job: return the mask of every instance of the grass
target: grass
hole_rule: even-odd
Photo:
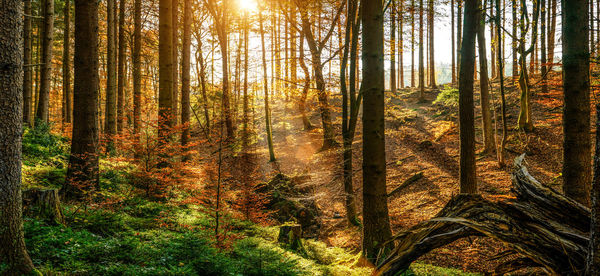
[[[80,203],[63,205],[67,225],[54,225],[32,218],[25,218],[24,225],[27,248],[37,269],[45,275],[247,275],[370,275],[371,268],[352,267],[360,253],[341,248],[331,247],[320,241],[303,240],[303,252],[294,251],[277,242],[278,228],[261,226],[227,216],[223,216],[223,223],[228,226],[227,247],[217,246],[213,235],[214,219],[209,211],[201,206],[178,205],[172,202],[158,202],[149,200],[137,193],[131,193],[135,188],[131,186],[131,173],[135,168],[130,163],[102,160],[100,164],[100,194],[106,198],[119,198],[118,204],[108,205],[102,208],[95,204]],[[67,139],[50,133],[49,126],[41,125],[34,129],[26,129],[23,141],[23,177],[26,187],[49,187],[58,188],[62,185],[66,172],[69,148]],[[462,273],[458,270],[442,268],[423,264],[414,264],[405,275],[476,275]],[[0,263],[0,273],[3,267]]]

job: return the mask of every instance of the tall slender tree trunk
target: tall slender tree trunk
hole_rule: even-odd
[[[518,56],[517,51],[518,53],[518,38],[517,33],[518,21],[517,17],[519,6],[517,0],[512,0],[512,55],[512,73],[513,79],[517,79],[518,77],[518,59],[517,61]]]
[[[64,32],[63,39],[64,37],[63,48],[63,109],[62,107],[63,115],[62,113],[63,124],[70,124],[72,121],[71,114],[72,116],[71,89],[71,71],[70,60],[71,56],[70,51],[70,4],[71,0],[65,0],[64,13]]]
[[[399,2],[398,19],[398,23],[399,27],[398,34],[398,55],[399,65],[398,70],[399,78],[398,76],[399,81],[398,88],[405,88],[404,71],[404,41],[403,37],[404,29],[404,2],[403,0]]]
[[[314,128],[314,127],[311,123],[309,118],[306,113],[306,102],[308,94],[310,87],[311,79],[310,72],[306,63],[304,59],[305,58],[304,51],[304,36],[303,32],[300,32],[299,60],[300,67],[301,67],[304,73],[304,82],[301,93],[300,98],[298,102],[298,107],[304,126],[304,130],[310,130]]]
[[[424,21],[423,14],[423,0],[419,0],[419,96],[418,100],[421,102],[425,101],[425,83],[424,60],[424,51],[423,47],[424,43],[423,36]]]
[[[171,115],[173,117],[168,119],[172,121],[172,125],[177,125],[178,123],[177,114],[178,116],[178,102],[179,80],[179,74],[178,61],[179,57],[178,53],[179,41],[179,0],[171,0],[172,2],[172,41],[172,54],[173,56],[172,61],[173,63],[172,94],[173,92],[172,99]]]
[[[497,75],[496,66],[496,61],[497,41],[494,32],[494,24],[490,24],[490,38],[491,60],[491,66],[488,71],[491,71],[491,79],[496,79]],[[495,10],[494,9],[494,0],[490,0],[489,3],[490,3],[489,8],[490,17],[494,19],[494,16],[499,16],[498,14],[494,14]],[[487,8],[485,5],[488,1],[484,0],[484,9],[482,17],[482,19],[480,19],[484,21],[484,34],[485,32],[485,23],[486,19],[485,16]]]
[[[159,3],[159,85],[158,136],[162,143],[169,139],[168,135],[169,129],[172,125],[172,121],[173,115],[172,111],[173,103],[173,79],[174,73],[173,34],[173,22],[172,18],[173,0],[160,0]],[[226,58],[223,59],[225,64]]]
[[[546,0],[541,0],[541,33],[540,37],[541,53],[540,60],[541,58],[541,77],[542,93],[548,93],[547,79],[548,79],[547,72],[548,74],[547,67],[547,50],[546,46],[547,44],[547,40],[546,36],[547,30],[546,18],[547,11],[545,2]]]
[[[396,8],[395,1],[391,0],[390,11],[390,22],[391,26],[390,37],[390,76],[389,74],[390,80],[390,89],[391,93],[396,93],[396,35]]]
[[[484,13],[480,13],[479,23],[477,27],[477,41],[479,53],[479,65],[481,106],[482,118],[482,125],[484,145],[484,152],[489,153],[494,151],[496,142],[495,142],[492,123],[492,118],[490,100],[489,83],[486,45],[485,32],[485,20]],[[492,68],[496,67],[492,62]],[[480,9],[481,5],[479,5]]]
[[[429,71],[429,86],[435,89],[437,88],[435,72],[434,45],[435,45],[434,40],[434,0],[429,0],[428,3],[428,35],[429,45],[428,43],[429,48],[428,52],[429,56],[428,73]]]
[[[0,219],[0,263],[6,265],[3,269],[3,275],[28,275],[34,271],[34,267],[25,247],[22,214],[21,178],[21,155],[23,108],[23,86],[18,84],[22,84],[23,78],[23,2],[19,0],[6,0],[0,6],[0,33],[3,41],[0,45],[0,63],[2,67],[0,71],[0,128],[0,171],[2,175],[0,180]]]
[[[548,0],[549,10],[549,24],[548,29],[549,27],[548,38],[548,61],[547,61],[549,65],[547,71],[551,72],[553,67],[555,51],[555,41],[556,29],[557,7],[557,0]]]
[[[264,91],[264,97],[265,119],[266,129],[268,146],[269,152],[270,162],[274,162],[276,159],[274,153],[273,143],[272,138],[272,131],[271,118],[269,104],[269,99],[267,67],[266,56],[264,32],[263,23],[262,11],[259,11],[259,19],[261,40],[262,56],[263,77],[264,85],[263,83]]]
[[[190,88],[191,45],[191,36],[192,14],[192,0],[184,0],[183,30],[182,60],[181,68],[182,72],[181,104],[181,123],[183,126],[181,141],[182,146],[186,146],[189,142],[190,130]]]
[[[99,65],[98,56],[98,8],[99,2],[95,0],[76,0],[75,5],[75,28],[74,71],[73,120],[72,140],[67,179],[63,188],[63,193],[68,197],[82,197],[85,191],[91,191],[99,186],[98,138],[99,140],[98,119],[99,79],[98,74]]]
[[[451,15],[451,45],[452,43],[451,50],[451,80],[452,84],[455,84],[457,80],[456,77],[456,49],[455,28],[455,4],[455,0],[451,0],[451,5],[450,9]]]
[[[463,1],[465,0],[457,0],[458,11],[457,14],[457,66],[457,70],[460,75],[461,57],[462,42],[463,20],[462,16],[463,12]]]
[[[459,169],[460,191],[461,194],[473,194],[477,193],[475,149],[474,105],[473,92],[475,57],[475,37],[479,23],[478,19],[479,17],[478,0],[464,0],[465,7],[463,39],[461,47],[462,52],[460,65],[459,88],[459,126],[460,148],[460,165]]]
[[[244,148],[248,145],[249,135],[249,119],[250,121],[249,112],[250,112],[249,107],[248,81],[249,53],[248,54],[249,32],[248,13],[245,13],[243,22],[244,50],[244,68],[243,97],[243,137],[242,135],[243,143]]]
[[[54,0],[42,0],[44,13],[44,17],[42,35],[41,61],[42,61],[40,77],[39,102],[38,104],[35,119],[44,122],[48,122],[49,118],[49,101],[51,84],[52,70],[52,53],[54,33]]]
[[[24,11],[23,42],[24,46],[23,53],[24,57],[23,61],[24,65],[23,90],[23,122],[24,126],[32,127],[31,111],[32,101],[32,74],[33,66],[27,66],[32,64],[32,29],[31,14],[32,16],[31,0],[24,0]]]
[[[411,87],[415,87],[415,35],[415,0],[411,0]]]
[[[140,129],[141,115],[141,102],[142,92],[141,81],[142,76],[141,71],[141,49],[142,39],[141,35],[142,23],[141,18],[142,0],[134,0],[134,45],[132,50],[133,74],[133,130],[134,134],[138,134]]]
[[[387,202],[386,181],[385,130],[384,117],[384,53],[383,48],[384,44],[383,23],[383,6],[382,1],[367,1],[362,4],[362,16],[361,20],[363,28],[362,37],[362,61],[363,67],[362,90],[364,94],[363,119],[363,234],[362,248],[364,256],[372,263],[377,263],[378,256],[385,256],[390,248],[383,246],[391,237]]]
[[[498,70],[500,86],[501,107],[502,129],[502,138],[499,149],[497,151],[498,158],[498,162],[500,167],[505,167],[505,156],[504,152],[508,137],[508,130],[506,116],[506,101],[505,96],[504,73],[504,58],[502,54],[504,46],[503,41],[503,35],[502,37],[503,28],[500,28],[501,22],[499,17],[496,17],[496,36],[497,34],[499,48],[497,54],[497,61],[499,70]],[[500,0],[496,0],[496,14],[500,14]]]
[[[570,1],[561,1],[562,9],[563,73],[564,106],[563,115],[563,129],[564,133],[563,154],[563,188],[565,195],[589,207],[590,205],[591,159],[590,116],[590,92],[589,57],[589,16],[587,12],[589,0],[574,0]]]
[[[107,45],[106,68],[107,72],[106,85],[105,112],[105,124],[104,131],[109,140],[109,146],[110,148],[115,138],[114,136],[117,132],[117,82],[116,59],[117,55],[116,50],[116,41],[117,37],[116,24],[116,0],[107,0]]]
[[[588,251],[585,275],[600,275],[600,103],[596,103],[596,124],[595,128],[596,132],[595,139],[595,149],[593,163],[593,180],[591,190],[591,220],[590,239]]]
[[[118,77],[117,104],[117,130],[120,134],[124,129],[125,115],[125,97],[126,77],[126,55],[127,47],[125,29],[125,18],[126,0],[119,0],[119,13],[118,36],[118,64],[117,73]]]

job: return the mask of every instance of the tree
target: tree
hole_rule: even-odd
[[[419,66],[418,70],[419,70],[418,76],[419,80],[419,101],[421,102],[425,101],[425,97],[424,92],[425,86],[424,59],[423,44],[425,43],[423,40],[423,28],[424,24],[423,15],[423,0],[419,0]]]
[[[106,91],[105,114],[105,124],[104,131],[110,141],[109,146],[110,147],[114,140],[117,133],[117,77],[116,64],[117,60],[116,43],[117,36],[116,13],[116,0],[107,0],[107,50],[106,59],[107,63],[106,68],[107,75],[106,80]]]
[[[172,53],[173,71],[172,86],[173,84],[172,92],[173,94],[171,100],[171,114],[172,114],[170,119],[172,125],[177,125],[178,103],[179,80],[178,63],[179,29],[179,0],[172,0],[171,10],[172,12]]]
[[[212,16],[215,30],[219,43],[221,53],[222,65],[222,103],[227,134],[227,138],[232,139],[235,137],[232,112],[230,106],[229,72],[228,43],[229,12],[228,9],[229,0],[224,0],[219,6],[216,2],[216,0],[204,0],[205,5],[208,9]]]
[[[390,11],[390,25],[391,23],[390,30],[391,28],[390,35],[390,89],[391,93],[395,93],[396,91],[396,51],[396,5],[394,0],[391,0]]]
[[[98,133],[98,111],[99,83],[98,70],[99,66],[98,55],[98,0],[77,0],[75,4],[75,38],[74,61],[73,122],[71,151],[67,175],[67,180],[62,192],[68,197],[79,197],[85,192],[95,188],[99,185]]]
[[[42,41],[41,58],[42,60],[40,76],[40,84],[38,104],[35,119],[44,122],[48,122],[49,116],[49,103],[52,69],[52,51],[54,32],[54,0],[43,0],[44,9],[44,17],[42,35],[41,37]]]
[[[527,131],[532,131],[534,127],[532,119],[531,104],[531,95],[528,70],[527,69],[527,56],[531,54],[535,49],[537,39],[540,5],[539,1],[534,2],[534,8],[532,17],[533,21],[531,27],[528,12],[528,8],[525,0],[521,0],[521,15],[519,27],[520,31],[520,36],[518,40],[519,64],[519,87],[521,92],[520,97],[520,109],[518,121],[518,128]],[[526,37],[530,27],[532,30],[530,46],[526,49]]]
[[[0,71],[0,119],[2,123],[0,127],[0,170],[3,174],[0,178],[0,223],[0,263],[7,265],[3,273],[7,275],[24,275],[30,273],[35,269],[26,249],[24,238],[22,214],[21,181],[21,149],[23,89],[22,83],[23,79],[23,5],[21,0],[3,1],[0,7],[0,33],[3,41],[0,45],[0,63],[2,67]]]
[[[506,101],[505,96],[504,73],[504,65],[503,48],[504,48],[502,32],[500,15],[500,0],[496,0],[496,14],[499,15],[495,17],[496,30],[496,34],[498,41],[498,51],[496,52],[497,56],[496,62],[498,63],[498,70],[500,86],[501,107],[502,129],[502,139],[500,145],[498,150],[497,148],[498,162],[500,167],[505,167],[505,157],[504,152],[508,137],[508,130],[506,116]]]
[[[372,263],[376,263],[378,256],[384,256],[387,249],[383,244],[391,238],[391,233],[387,203],[386,179],[385,140],[384,107],[384,58],[383,45],[384,41],[383,26],[383,9],[382,1],[362,1],[362,23],[363,28],[362,37],[363,46],[362,51],[362,90],[364,94],[363,119],[363,218],[364,222],[362,247],[364,256]],[[384,254],[380,255],[380,250],[384,250]]]
[[[192,0],[184,0],[183,30],[183,42],[181,67],[182,73],[181,103],[181,123],[183,126],[183,130],[181,138],[181,143],[184,147],[188,143],[190,132],[189,126],[190,120],[190,70],[191,62],[190,64],[191,38],[192,12]]]
[[[118,46],[117,83],[117,130],[119,133],[123,131],[124,127],[125,117],[125,96],[126,76],[127,74],[125,66],[126,66],[126,57],[127,45],[125,35],[126,35],[125,24],[125,13],[126,5],[125,7],[126,0],[119,0],[119,13],[118,36]]]
[[[482,15],[479,20],[477,31],[477,40],[479,52],[480,84],[481,107],[482,117],[482,123],[484,146],[483,152],[488,153],[494,151],[496,142],[495,142],[492,123],[492,117],[490,103],[489,83],[487,59],[486,52],[485,25],[485,17]],[[492,62],[492,68],[496,67]],[[481,4],[478,5],[481,9]]]
[[[32,66],[30,66],[32,62],[32,31],[31,14],[32,16],[31,0],[24,0],[24,19],[23,36],[24,50],[23,54],[24,56],[24,60],[23,95],[23,122],[25,126],[32,126],[31,110],[32,102]]]
[[[433,88],[437,88],[436,81],[435,70],[434,47],[434,0],[428,0],[428,36],[429,44],[428,42],[429,50],[428,48],[429,60],[428,68],[429,78],[429,86]]]
[[[596,103],[596,125],[595,146],[595,150],[593,164],[593,179],[591,193],[591,216],[590,239],[586,267],[586,275],[596,275],[600,274],[600,198],[600,103]]]
[[[172,22],[172,0],[160,0],[159,3],[159,108],[158,112],[159,128],[159,140],[165,142],[168,138],[169,129],[172,125],[173,77],[173,69],[174,65],[172,46],[173,48]]]
[[[141,87],[141,42],[142,38],[141,35],[142,23],[141,16],[142,0],[134,0],[134,33],[133,35],[134,43],[132,51],[132,60],[133,66],[132,70],[133,78],[133,133],[138,135],[140,127],[141,105],[141,98],[142,94]]]
[[[452,43],[451,50],[451,80],[452,84],[456,84],[456,55],[455,50],[456,52],[455,32],[455,28],[454,5],[455,7],[454,1],[456,0],[451,0],[451,4],[450,8],[451,14],[451,45]]]
[[[459,81],[459,127],[460,149],[460,165],[459,169],[460,191],[461,194],[473,194],[477,193],[475,150],[475,140],[473,86],[474,67],[475,63],[475,37],[479,24],[479,12],[477,0],[464,0],[464,26],[461,47],[461,53]]]
[[[265,123],[270,160],[270,162],[274,162],[276,159],[274,153],[272,137],[272,131],[271,118],[269,104],[268,78],[267,69],[266,55],[263,23],[262,10],[259,10],[259,18],[261,41],[262,56],[263,78],[264,97],[265,119]]]
[[[342,124],[343,146],[343,169],[346,215],[348,222],[355,225],[359,224],[356,212],[355,196],[353,186],[353,175],[354,173],[352,164],[353,154],[353,150],[352,146],[353,142],[362,98],[362,94],[356,95],[356,87],[355,83],[356,75],[356,58],[358,50],[358,40],[360,25],[360,15],[356,13],[359,12],[358,1],[354,0],[350,0],[348,3],[345,34],[343,49],[343,56],[341,60],[340,73],[340,82],[342,98]],[[349,92],[346,77],[346,70],[348,63],[348,59],[350,59],[349,82]]]
[[[546,37],[547,31],[546,17],[547,11],[545,1],[547,0],[539,0],[541,3],[541,32],[540,36],[541,54],[541,75],[542,93],[547,93],[548,89],[547,82],[548,77],[547,74],[548,73],[547,68],[547,47],[546,49],[547,41]]]
[[[335,140],[330,107],[328,101],[328,93],[326,90],[326,85],[323,73],[324,64],[322,60],[322,53],[328,42],[331,36],[342,11],[344,4],[340,5],[332,20],[329,29],[323,37],[315,37],[312,30],[312,24],[309,15],[310,4],[314,2],[308,1],[293,0],[300,11],[301,24],[301,28],[295,27],[302,31],[311,54],[311,60],[315,81],[322,123],[324,139],[322,149],[324,150],[335,146],[338,144]]]
[[[577,1],[562,1],[562,6],[563,78],[564,106],[563,113],[563,129],[564,133],[563,150],[563,190],[565,195],[587,206],[591,205],[589,201],[591,176],[591,151],[590,124],[590,110],[589,39],[588,0],[581,0]]]
[[[63,120],[63,124],[70,124],[72,121],[71,115],[72,117],[71,91],[71,87],[70,83],[71,79],[71,73],[70,58],[71,58],[70,49],[70,0],[65,0],[64,7],[64,31],[63,54],[63,106],[62,110],[63,114],[62,118]]]

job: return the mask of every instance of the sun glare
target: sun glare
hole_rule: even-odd
[[[248,11],[253,11],[257,10],[257,4],[255,0],[237,0],[238,6],[241,10]]]

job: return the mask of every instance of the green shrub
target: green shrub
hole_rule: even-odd
[[[43,122],[38,122],[34,128],[25,128],[23,138],[22,148],[23,150],[23,163],[30,166],[41,164],[58,167],[64,167],[68,158],[69,150],[68,139],[65,137],[50,133],[51,125]]]
[[[458,89],[450,87],[443,89],[437,96],[436,100],[434,100],[433,104],[440,104],[446,107],[451,107],[455,108],[458,107],[459,97],[459,93]]]

